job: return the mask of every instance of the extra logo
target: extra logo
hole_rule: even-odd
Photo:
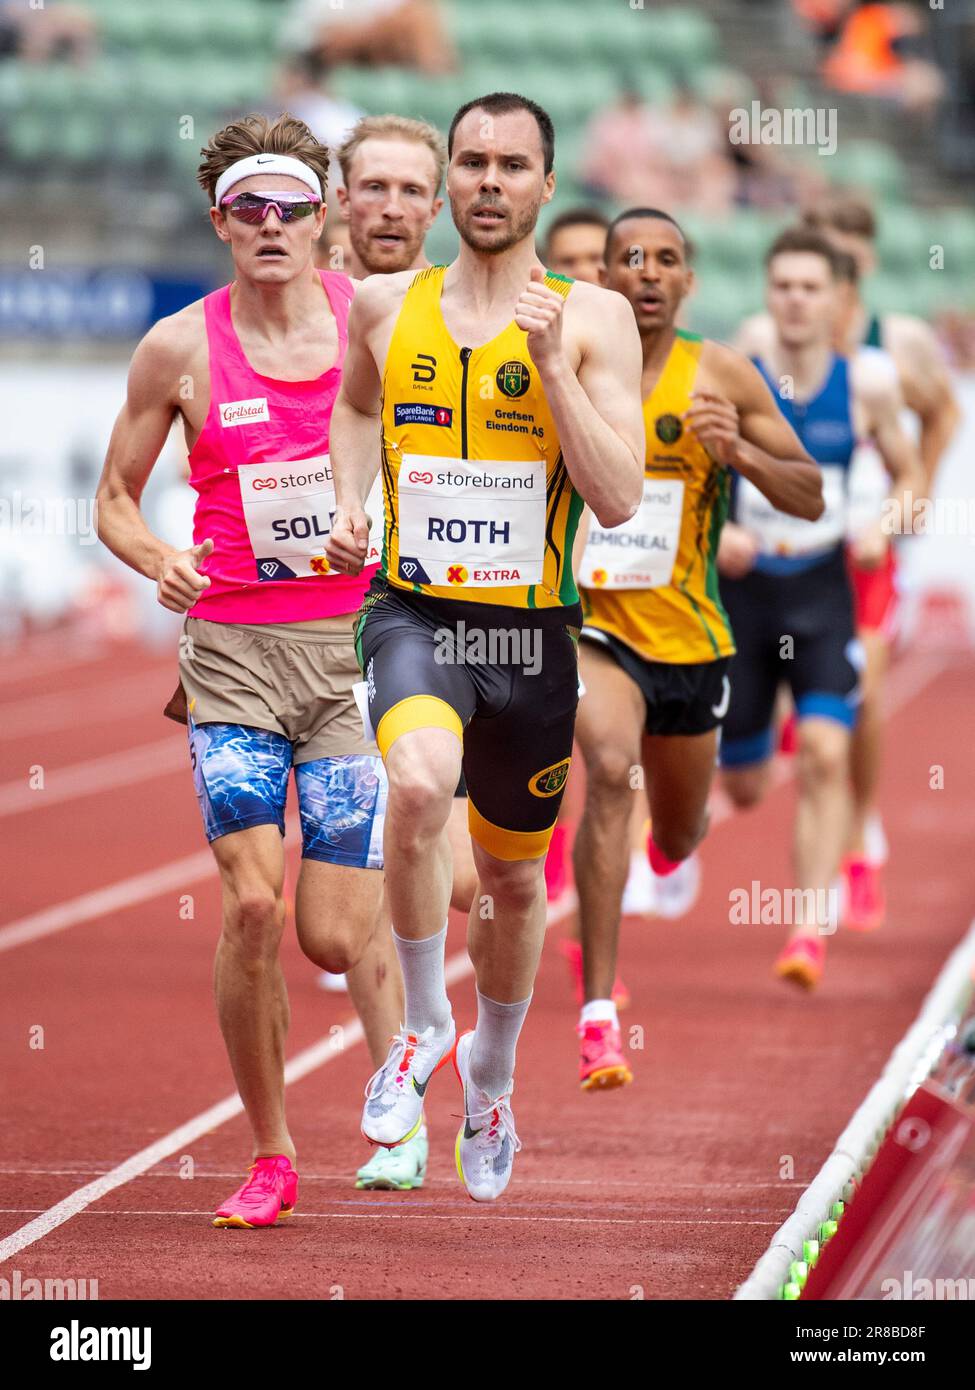
[[[468,577],[468,570],[462,565],[452,565],[447,567],[447,577],[448,583],[458,585],[463,585],[467,583]]]
[[[330,572],[330,564],[326,556],[321,555],[311,557],[309,562],[312,570],[315,574],[322,575],[328,575]]]
[[[448,427],[452,425],[453,408],[423,404],[397,403],[394,406],[394,425],[398,427],[410,425],[422,425]]]
[[[268,402],[266,398],[255,398],[251,399],[218,404],[219,417],[222,427],[231,427],[269,420]]]
[[[418,353],[416,359],[411,364],[414,382],[425,384],[433,381],[436,374],[436,358],[430,354]]]
[[[518,360],[512,360],[502,364],[496,375],[496,382],[499,389],[506,396],[512,399],[520,398],[528,391],[531,381],[529,370],[526,364]]]
[[[606,569],[599,568],[592,571],[591,581],[593,586],[598,587],[605,585],[608,577]]]
[[[571,758],[565,758],[560,762],[543,769],[532,777],[529,781],[528,786],[532,795],[542,798],[550,797],[559,793],[564,787],[570,767]]]
[[[671,445],[681,438],[683,431],[682,422],[678,416],[670,413],[666,413],[657,417],[655,424],[655,431],[659,440],[665,444]]]

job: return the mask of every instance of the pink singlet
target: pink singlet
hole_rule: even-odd
[[[191,617],[226,623],[292,623],[357,611],[379,558],[379,548],[370,537],[369,563],[358,577],[329,573],[324,548],[336,499],[328,457],[331,411],[340,386],[353,284],[346,275],[330,271],[318,271],[338,326],[338,352],[335,365],[315,380],[288,382],[260,375],[248,363],[231,318],[229,285],[204,298],[211,390],[206,422],[189,456],[191,485],[198,494],[194,520],[194,545],[210,536],[214,551],[199,567],[212,583],[190,611]]]

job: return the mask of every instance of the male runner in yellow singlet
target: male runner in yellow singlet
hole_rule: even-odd
[[[652,820],[651,862],[656,874],[667,875],[689,856],[707,831],[706,802],[714,771],[719,727],[729,704],[729,660],[735,649],[731,628],[718,595],[715,559],[720,532],[727,513],[731,468],[755,484],[777,508],[813,519],[822,512],[821,477],[754,366],[731,349],[676,328],[679,310],[694,284],[688,244],[676,221],[657,209],[638,208],[622,213],[610,227],[606,248],[606,284],[629,299],[641,338],[643,357],[642,387],[647,443],[643,505],[632,520],[612,530],[592,524],[579,573],[584,615],[580,664],[585,690],[575,731],[586,765],[586,804],[574,851],[583,947],[585,998],[579,1024],[583,1089],[623,1086],[633,1078],[624,1055],[611,992],[616,971],[617,938],[629,862],[627,828],[632,805],[635,767],[644,770]]]
[[[423,241],[442,206],[441,186],[447,160],[446,144],[440,132],[426,122],[391,114],[364,117],[355,124],[336,154],[343,178],[336,191],[341,218],[349,230],[351,247],[345,269],[357,279],[429,267]],[[348,987],[362,1023],[374,1065],[379,1066],[404,1017],[402,973],[387,924],[376,932],[363,958],[348,975]],[[410,1189],[424,1184],[428,1141],[425,1124],[411,1140],[391,1150],[379,1146],[356,1174],[356,1186],[367,1189]],[[467,914],[477,885],[467,826],[466,788],[461,778],[447,823],[452,862],[451,907]]]
[[[544,274],[533,244],[539,207],[554,195],[554,134],[549,116],[536,104],[512,93],[495,93],[462,106],[450,126],[447,189],[462,248],[452,266],[367,280],[354,309],[348,364],[332,447],[339,481],[329,560],[353,573],[361,566],[369,526],[363,505],[381,463],[385,511],[384,559],[359,621],[359,639],[372,719],[391,783],[385,830],[388,892],[406,989],[406,1026],[368,1090],[362,1131],[375,1142],[395,1146],[416,1130],[428,1081],[451,1050],[464,1090],[464,1119],[456,1143],[457,1170],[474,1200],[493,1200],[507,1187],[518,1142],[510,1106],[516,1043],[528,1006],[544,934],[545,902],[542,865],[570,763],[578,678],[575,640],[581,617],[571,565],[572,543],[584,501],[606,527],[629,520],[641,499],[644,434],[639,391],[639,339],[626,301],[604,289]],[[462,760],[469,793],[470,825],[482,897],[471,911],[468,940],[477,981],[478,1027],[457,1041],[444,983],[444,918],[450,882],[444,831]]]

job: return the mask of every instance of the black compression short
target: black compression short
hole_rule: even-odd
[[[367,594],[357,628],[359,659],[368,687],[370,717],[383,757],[401,733],[424,727],[445,727],[457,733],[463,744],[463,772],[469,800],[469,822],[473,838],[492,855],[509,860],[539,858],[546,852],[569,770],[578,695],[577,642],[581,621],[581,607],[529,610],[431,598],[390,589],[377,576]]]

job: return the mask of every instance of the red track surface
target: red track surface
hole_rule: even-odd
[[[460,1089],[446,1072],[430,1090],[431,1161],[427,1187],[412,1194],[358,1194],[350,1177],[365,1155],[357,1123],[369,1061],[361,1042],[289,1088],[289,1117],[299,1150],[302,1193],[292,1225],[264,1232],[214,1231],[209,1213],[239,1182],[250,1152],[246,1122],[239,1116],[189,1145],[195,1177],[180,1178],[180,1153],[110,1193],[0,1266],[0,1276],[98,1279],[100,1298],[332,1297],[371,1297],[536,1298],[727,1297],[764,1249],[912,1019],[943,960],[975,914],[975,878],[966,805],[975,770],[970,714],[975,658],[927,653],[906,658],[895,671],[883,808],[891,846],[889,924],[876,936],[833,939],[823,988],[802,998],[769,976],[783,929],[728,924],[728,893],[732,887],[786,886],[792,788],[781,785],[759,811],[718,823],[704,849],[705,889],[691,917],[675,924],[629,922],[624,930],[623,965],[635,1001],[623,1024],[644,1030],[645,1048],[632,1054],[636,1083],[623,1092],[584,1095],[578,1090],[574,1008],[552,929],[520,1051],[516,1112],[524,1146],[507,1199],[492,1207],[474,1207],[456,1179],[452,1156]],[[0,1238],[234,1091],[210,999],[210,968],[218,927],[217,879],[209,875],[0,954],[0,1050],[4,1080],[5,1139],[0,1167]],[[4,864],[4,924],[195,853],[204,846],[179,730],[159,717],[172,680],[172,663],[127,647],[86,653],[44,638],[7,661],[0,675],[0,824]],[[291,936],[286,945],[294,1055],[351,1016],[346,998],[322,994]],[[65,797],[61,769],[167,740],[174,751],[150,754],[151,767],[130,784],[93,790]],[[38,763],[46,781],[27,806],[2,810]],[[470,977],[451,988],[459,1023],[473,1022]],[[447,954],[463,952],[463,925],[453,921]],[[929,789],[931,765],[945,767],[945,789]],[[182,893],[194,894],[195,918],[180,920]],[[44,1049],[29,1047],[31,1028],[44,1027]]]

